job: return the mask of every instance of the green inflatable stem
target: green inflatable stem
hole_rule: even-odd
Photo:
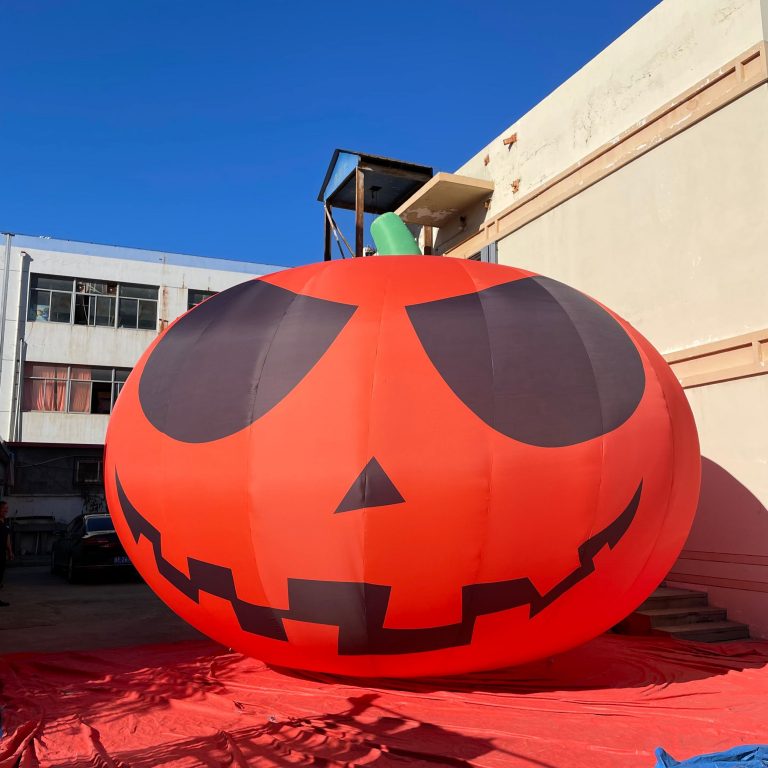
[[[389,212],[377,217],[372,223],[370,229],[378,255],[421,255],[421,251],[416,241],[407,226],[397,214]]]

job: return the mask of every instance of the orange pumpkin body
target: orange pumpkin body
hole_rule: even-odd
[[[108,427],[105,473],[109,506],[125,549],[151,588],[184,619],[218,641],[276,665],[362,676],[408,676],[455,673],[519,663],[565,650],[606,630],[634,609],[663,579],[683,546],[694,513],[699,487],[699,451],[694,423],[683,392],[663,359],[635,330],[597,303],[561,284],[513,268],[437,257],[374,257],[289,269],[220,293],[180,318],[149,348],[128,378]]]

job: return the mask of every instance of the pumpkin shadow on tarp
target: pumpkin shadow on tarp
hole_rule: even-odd
[[[501,749],[490,739],[472,736],[405,716],[377,702],[378,694],[370,693],[347,698],[348,706],[340,712],[302,717],[277,718],[273,716],[259,725],[217,730],[209,734],[137,749],[107,750],[97,729],[89,725],[88,733],[93,757],[137,768],[150,768],[193,758],[202,759],[208,765],[262,765],[289,766],[313,764],[331,766],[365,765],[380,768],[396,768],[403,765],[422,766],[470,767],[478,757],[494,752],[524,759],[526,763],[541,768],[555,768],[553,764]],[[57,764],[58,768],[78,768],[84,764],[82,755],[72,760]],[[382,714],[370,714],[373,709]]]
[[[745,670],[758,669],[768,665],[768,643],[744,641],[722,644],[699,644],[662,637],[633,637],[607,633],[583,645],[553,657],[514,667],[454,676],[405,679],[357,679],[272,667],[274,672],[308,682],[414,693],[481,693],[519,695],[643,688],[693,682]]]
[[[209,672],[219,654],[227,652],[222,646],[206,639],[159,645],[121,646],[105,649],[18,653],[0,655],[0,685],[3,701],[1,725],[6,736],[24,721],[38,721],[52,734],[68,729],[70,718],[90,719],[103,726],[143,714],[148,707],[212,695],[221,695],[226,687]],[[0,748],[0,766],[4,755]]]
[[[0,659],[5,709],[3,725],[9,738],[0,743],[0,765],[54,764],[59,768],[114,764],[145,768],[188,761],[203,765],[284,765],[311,764],[334,766],[361,764],[383,768],[408,765],[468,766],[485,754],[504,751],[490,739],[424,721],[422,712],[403,712],[386,695],[352,686],[300,685],[256,661],[207,642],[193,641],[181,644],[46,654],[14,654]],[[146,745],[147,728],[160,731],[157,744]],[[532,761],[541,768],[553,768],[549,763]],[[315,700],[307,706],[307,687]],[[51,747],[57,757],[47,756]]]

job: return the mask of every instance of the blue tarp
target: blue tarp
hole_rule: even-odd
[[[736,764],[741,768],[768,768],[768,745],[745,745],[722,752],[700,755],[681,761],[676,760],[660,747],[656,749],[655,754],[657,761],[655,768],[730,768]]]

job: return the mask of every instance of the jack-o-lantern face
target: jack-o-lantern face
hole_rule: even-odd
[[[208,300],[174,323],[143,356],[125,386],[110,423],[107,441],[107,494],[119,535],[148,584],[179,614],[213,638],[274,664],[360,675],[413,675],[457,672],[516,663],[557,652],[600,633],[632,610],[665,576],[687,536],[698,493],[698,446],[693,421],[682,391],[661,357],[640,335],[591,299],[555,281],[511,268],[435,257],[376,257],[297,268],[237,286]]]

